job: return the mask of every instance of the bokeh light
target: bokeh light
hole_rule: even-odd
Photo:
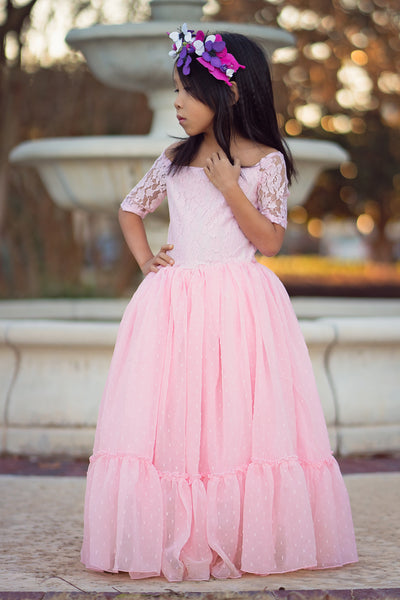
[[[360,50],[354,50],[351,54],[351,58],[353,62],[361,66],[367,65],[368,61],[368,56],[364,51]]]
[[[388,94],[400,94],[400,74],[386,71],[381,73],[378,79],[378,86],[381,91]]]
[[[308,58],[321,61],[325,61],[331,56],[332,52],[331,47],[327,43],[323,42],[317,42],[312,44],[306,45],[303,50],[304,55]]]
[[[361,109],[366,109],[370,107],[371,103],[371,92],[373,88],[373,83],[366,70],[360,66],[356,65],[346,59],[337,74],[338,79],[344,87],[336,93],[336,98],[339,104],[345,108],[355,107]]]
[[[305,125],[309,127],[316,127],[319,123],[321,119],[321,106],[315,103],[311,103],[303,106],[296,107],[295,111],[295,115],[297,119]]]
[[[272,56],[272,62],[275,64],[281,64],[279,63],[285,64],[293,62],[297,59],[298,55],[298,49],[294,47],[283,47],[275,50]]]
[[[359,48],[365,48],[368,46],[369,40],[368,36],[367,36],[363,33],[359,31],[358,32],[351,34],[349,39],[353,45]]]
[[[375,225],[374,221],[371,215],[364,213],[357,218],[356,225],[359,232],[363,235],[367,235],[371,234],[374,229]]]
[[[340,165],[340,171],[343,176],[347,179],[353,179],[357,177],[358,171],[357,166],[354,162],[348,161],[350,162],[345,162]]]
[[[366,129],[366,125],[365,121],[361,118],[357,117],[352,117],[350,121],[351,123],[351,128],[352,132],[357,134],[361,134],[365,133]]]
[[[317,238],[321,238],[324,232],[324,224],[322,220],[318,218],[313,218],[308,222],[307,227],[308,232],[312,237]]]
[[[299,135],[302,131],[302,127],[300,122],[295,119],[290,119],[286,122],[285,126],[285,130],[288,135],[295,136]]]
[[[308,213],[304,206],[299,205],[295,205],[289,212],[289,218],[293,223],[298,224],[303,224],[307,221],[308,215]]]

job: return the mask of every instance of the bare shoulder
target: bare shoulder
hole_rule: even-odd
[[[261,144],[257,144],[253,142],[247,141],[247,143],[240,144],[237,148],[237,155],[240,161],[243,166],[251,166],[255,165],[262,159],[269,154],[276,152],[275,148],[267,146]]]
[[[175,153],[176,148],[177,148],[184,142],[180,141],[179,141],[172,144],[165,149],[165,155],[166,155],[168,159],[172,161]]]
[[[276,148],[268,146],[261,145],[257,145],[256,147],[256,151],[258,156],[258,160],[259,160],[268,154],[271,154],[277,151]]]

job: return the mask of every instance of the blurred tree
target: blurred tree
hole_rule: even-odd
[[[400,219],[400,8],[398,0],[220,0],[221,9],[214,19],[221,20],[251,22],[272,26],[279,25],[295,34],[297,41],[296,48],[282,48],[275,52],[273,58],[277,110],[282,127],[288,136],[316,137],[338,141],[349,151],[352,160],[339,171],[323,174],[305,206],[310,219],[331,213],[341,216],[351,216],[357,220],[360,234],[367,235],[373,257],[386,260],[392,259],[396,237],[389,237],[390,226]]]
[[[14,104],[16,93],[16,83],[14,75],[15,71],[19,70],[21,62],[21,50],[23,42],[23,30],[28,25],[32,9],[38,0],[32,0],[25,5],[21,6],[14,5],[11,0],[7,0],[3,12],[3,21],[0,25],[0,128],[2,134],[0,140],[0,235],[1,233],[5,210],[8,182],[8,154],[15,138],[17,125]],[[7,44],[13,46],[12,55],[12,62],[7,58]]]
[[[9,1],[0,6],[1,63],[0,130],[0,297],[83,294],[94,293],[81,278],[86,255],[99,256],[96,248],[86,248],[73,214],[56,207],[32,169],[12,168],[7,161],[10,150],[21,141],[43,137],[83,135],[146,133],[149,129],[151,117],[145,97],[139,94],[125,93],[105,87],[92,77],[82,59],[71,53],[64,62],[42,67],[25,43],[28,37],[42,22],[31,24],[35,7],[41,6],[41,0],[24,4]],[[121,291],[135,272],[135,264],[127,257],[124,246],[121,250],[126,269],[107,271],[100,263],[98,269],[99,281],[92,281],[90,287],[98,285],[97,293],[110,294],[112,289]],[[82,18],[88,24],[93,21],[106,19],[106,8],[116,8],[115,3],[101,2],[95,9],[90,1],[72,0],[68,3],[71,26]],[[41,14],[41,19],[51,24],[61,3],[52,0]],[[134,13],[136,3],[123,1],[120,13],[122,19]],[[96,215],[87,215],[88,228],[95,228]],[[45,64],[49,55],[44,52]]]

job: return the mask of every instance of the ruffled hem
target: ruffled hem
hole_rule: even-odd
[[[306,461],[294,456],[272,461],[254,460],[233,470],[221,473],[188,474],[158,471],[149,459],[132,455],[96,453],[91,459],[88,475],[85,511],[85,530],[81,561],[90,569],[113,572],[126,571],[134,579],[163,575],[170,581],[239,578],[244,572],[260,575],[288,572],[300,569],[320,569],[336,567],[358,561],[348,495],[336,461],[332,456],[317,462]]]

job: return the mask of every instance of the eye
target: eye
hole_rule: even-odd
[[[178,93],[180,91],[178,89],[174,89],[174,93]]]

